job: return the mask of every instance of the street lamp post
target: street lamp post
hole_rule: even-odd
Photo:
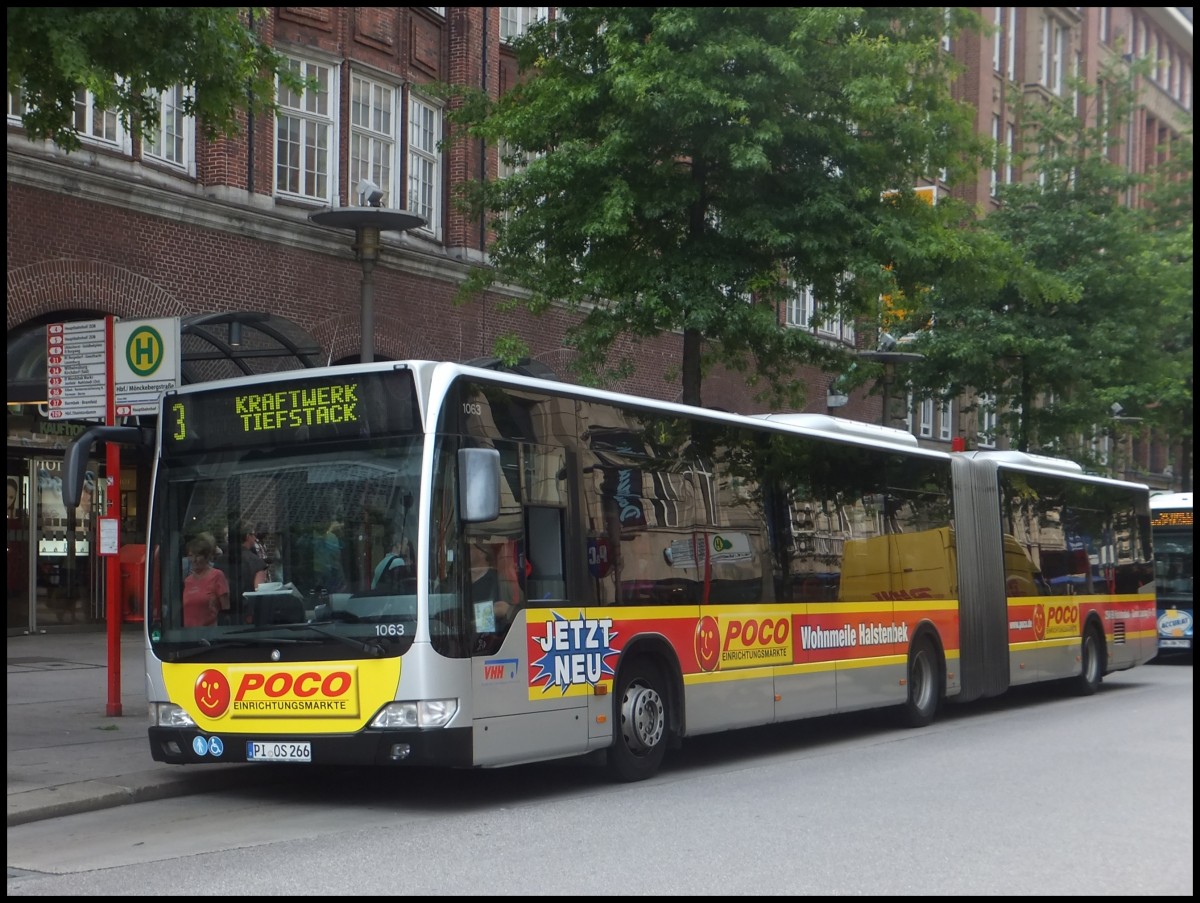
[[[360,295],[361,362],[374,361],[374,294],[373,273],[380,254],[381,231],[404,231],[425,225],[426,219],[411,212],[383,209],[377,205],[326,210],[310,214],[309,219],[319,225],[355,230],[355,240],[352,247],[362,268]],[[360,188],[360,193],[369,201],[379,201],[383,197],[376,188],[373,193]]]

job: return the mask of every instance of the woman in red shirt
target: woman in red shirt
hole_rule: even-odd
[[[225,574],[212,565],[215,549],[215,542],[209,534],[201,534],[192,540],[187,546],[190,563],[190,570],[184,582],[183,601],[183,622],[185,627],[212,626],[218,624],[218,614],[229,609],[230,599],[228,582]]]

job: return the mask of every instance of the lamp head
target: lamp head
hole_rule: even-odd
[[[379,207],[382,205],[383,193],[379,186],[369,179],[364,179],[359,183],[358,192],[361,205],[369,207]]]

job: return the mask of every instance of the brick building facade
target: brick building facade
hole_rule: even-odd
[[[18,558],[10,561],[9,630],[99,617],[103,609],[94,559],[83,544],[78,557],[67,549],[70,530],[86,538],[86,524],[65,512],[44,531],[35,516],[71,433],[83,426],[49,422],[45,410],[45,324],[102,317],[216,319],[205,343],[199,325],[183,342],[194,372],[206,378],[301,365],[262,335],[234,346],[230,322],[283,324],[292,344],[321,363],[359,360],[362,273],[348,232],[316,225],[308,217],[318,210],[359,205],[357,188],[364,177],[381,185],[387,207],[419,213],[426,224],[403,233],[385,233],[374,277],[374,351],[380,359],[488,357],[497,336],[515,330],[528,340],[534,360],[567,377],[570,352],[560,342],[568,315],[556,310],[535,321],[520,311],[503,311],[493,299],[457,306],[453,294],[470,267],[486,261],[486,231],[451,204],[452,188],[467,179],[498,176],[494,150],[459,141],[443,152],[436,147],[446,128],[441,103],[427,88],[434,82],[474,85],[496,95],[512,84],[517,70],[503,36],[546,10],[496,7],[276,8],[255,27],[324,90],[283,100],[281,117],[247,117],[239,137],[206,140],[162,98],[163,128],[154,142],[130,135],[85,96],[76,109],[84,149],[71,154],[24,137],[19,97],[8,96],[8,470],[26,526],[17,528]],[[1001,21],[1000,37],[964,34],[950,48],[969,70],[954,88],[978,109],[977,129],[989,135],[998,116],[1003,142],[1010,91],[1046,90],[1046,65],[1077,65],[1089,73],[1121,44],[1166,59],[1161,82],[1143,86],[1147,100],[1133,125],[1132,166],[1149,167],[1162,130],[1176,128],[1191,111],[1191,21],[1172,8],[979,8],[984,19]],[[666,377],[680,358],[679,337],[669,336],[620,349],[635,352],[640,364],[619,389],[669,401],[679,397],[679,383]],[[145,462],[130,462],[121,476],[127,541],[143,536],[148,482]],[[704,382],[705,402],[732,410],[761,412],[745,382],[733,374],[715,374]],[[918,434],[933,446],[972,434],[974,426],[951,408],[952,421]],[[1166,457],[1148,442],[1130,451],[1137,471],[1163,482]],[[854,393],[839,414],[876,423],[881,413],[878,394]],[[825,412],[829,374],[803,370],[811,411]],[[975,183],[954,190],[987,209],[992,176],[983,172]],[[57,607],[46,599],[56,592],[70,597]]]

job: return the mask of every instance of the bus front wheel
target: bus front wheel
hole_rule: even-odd
[[[931,723],[936,714],[941,698],[939,661],[933,646],[928,638],[920,638],[910,650],[908,666],[907,695],[905,706],[905,720],[910,727],[923,727]]]
[[[608,763],[611,773],[621,781],[630,782],[646,779],[656,773],[662,762],[666,750],[668,716],[665,685],[659,669],[647,659],[639,659],[628,663],[621,668],[615,701],[616,729],[613,743],[609,750]]]

